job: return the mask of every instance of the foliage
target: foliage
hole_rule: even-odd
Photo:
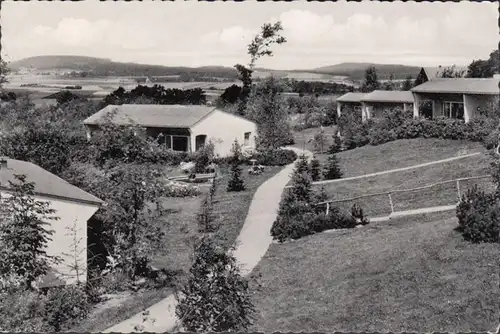
[[[2,90],[3,84],[7,82],[7,75],[9,75],[11,71],[10,70],[7,63],[4,59],[0,59],[0,90]]]
[[[236,64],[235,67],[239,74],[239,78],[242,82],[243,86],[239,97],[240,101],[238,110],[241,115],[245,114],[247,100],[251,92],[252,78],[252,74],[257,60],[263,56],[274,56],[270,46],[274,44],[282,44],[286,42],[286,39],[279,34],[283,29],[281,22],[279,21],[273,24],[265,23],[261,28],[260,33],[255,36],[248,46],[247,52],[250,57],[250,61],[248,67],[246,67],[240,64]]]
[[[483,191],[478,190],[477,185],[473,188],[468,190],[466,194],[462,196],[461,200],[457,208],[457,216],[459,223],[458,229],[465,239],[474,243],[488,242],[492,242],[496,243],[500,242],[500,205],[498,202],[498,197],[493,194],[488,194]]]
[[[341,179],[343,174],[342,174],[336,154],[331,154],[328,158],[327,164],[325,165],[323,173],[324,179],[328,180]]]
[[[258,83],[253,89],[248,99],[246,115],[257,124],[257,149],[263,151],[277,149],[290,143],[290,139],[293,138],[290,127],[287,121],[287,111],[285,106],[283,97],[279,94],[282,89],[277,79],[273,77],[269,77]]]
[[[442,78],[459,78],[464,77],[465,73],[465,70],[457,70],[455,65],[451,65],[453,66],[446,67],[441,70],[437,75],[437,77]]]
[[[381,85],[378,79],[376,68],[373,66],[371,66],[367,68],[365,72],[365,76],[364,80],[360,89],[362,93],[363,92],[368,93],[381,88]]]
[[[74,94],[67,90],[65,90],[58,93],[56,99],[58,105],[61,105],[69,102],[75,100],[79,99],[79,96]]]
[[[215,148],[214,144],[210,139],[209,142],[205,144],[202,148],[194,153],[195,168],[195,172],[198,173],[205,173],[207,168],[212,161],[213,161],[215,157],[215,153],[214,152]]]
[[[46,311],[45,309],[46,297],[36,291],[31,290],[15,289],[8,290],[0,289],[0,314],[3,314],[0,318],[0,331],[7,332],[23,332],[27,333],[34,332],[49,332],[52,330],[45,319]]]
[[[144,101],[149,101],[148,103],[168,105],[169,104],[195,104],[197,105],[206,103],[206,96],[204,92],[201,88],[187,89],[184,90],[175,88],[171,89],[165,89],[165,87],[161,85],[156,84],[151,87],[139,85],[128,93],[124,88],[120,87],[116,90],[105,97],[99,105],[99,110],[109,105],[135,104],[139,98],[144,104]]]
[[[54,232],[49,228],[51,220],[56,220],[55,211],[48,202],[39,201],[35,199],[35,184],[27,181],[25,175],[15,175],[16,182],[9,181],[10,196],[1,199],[0,207],[2,218],[0,225],[0,256],[2,260],[0,264],[0,275],[4,277],[13,273],[22,280],[26,288],[31,288],[33,283],[38,279],[47,274],[50,269],[51,265],[58,263],[60,259],[47,253],[46,248]]]
[[[245,190],[245,186],[243,181],[241,178],[241,168],[238,162],[234,162],[231,166],[231,178],[228,182],[227,189],[228,192],[237,192]]]
[[[334,154],[342,151],[342,141],[339,135],[333,135],[332,138],[333,138],[333,142],[331,146],[328,149],[328,153],[330,154]]]
[[[488,60],[482,60],[480,59],[472,61],[472,62],[468,67],[466,76],[472,78],[491,78],[495,74],[499,72],[499,67],[500,63],[499,62],[500,55],[498,49],[497,49],[490,53]]]
[[[59,175],[70,163],[70,159],[72,150],[71,143],[73,140],[64,130],[56,125],[48,123],[39,127],[20,128],[4,134],[0,134],[1,138],[0,145],[0,154],[14,159],[32,162],[54,174]]]
[[[214,225],[214,221],[215,217],[213,213],[213,205],[212,198],[209,193],[204,199],[201,205],[199,213],[197,215],[198,228],[201,233],[208,233],[216,231],[218,227]]]
[[[248,329],[255,311],[250,295],[248,283],[242,276],[235,259],[231,252],[227,253],[224,248],[221,239],[207,236],[203,236],[195,246],[195,260],[190,270],[187,282],[176,294],[177,304],[175,312],[177,317],[181,320],[182,327],[187,331],[194,332],[217,332],[244,331]]]
[[[107,206],[101,208],[95,216],[98,220],[104,222],[100,237],[109,253],[118,263],[117,267],[123,270],[131,278],[143,274],[155,251],[164,248],[164,234],[159,222],[165,215],[161,202],[161,197],[167,193],[162,172],[154,165],[149,165],[129,163],[130,164],[105,164],[102,169],[92,168],[84,164],[76,164],[71,166],[64,177],[73,184],[85,190],[93,193],[106,202]]]
[[[412,87],[413,89],[413,80],[411,75],[408,75],[402,85],[402,91],[409,91]]]
[[[336,207],[331,207],[328,216],[318,208],[314,208],[308,203],[300,201],[290,201],[279,214],[271,229],[271,234],[275,240],[281,242],[300,238],[309,235],[332,229],[353,228],[359,225],[365,225],[369,223],[368,219],[362,215],[362,210],[357,207],[353,207],[350,215],[341,211]]]
[[[68,323],[85,319],[89,313],[92,306],[87,297],[82,285],[78,284],[52,288],[47,292],[47,301],[45,305],[45,309],[47,313],[46,318],[47,322],[55,332],[59,332],[66,327]]]
[[[343,146],[347,149],[352,149],[358,147],[363,146],[369,143],[369,131],[372,121],[371,119],[365,122],[362,122],[360,113],[349,112],[343,112],[339,118],[338,123],[338,128],[341,134]]]
[[[194,197],[200,195],[201,191],[199,187],[180,182],[168,181],[165,186],[163,196],[168,197]]]
[[[394,77],[392,73],[391,73],[388,81],[384,82],[381,86],[382,86],[382,90],[393,91],[391,90],[396,90],[398,89],[398,85],[395,81],[394,83]]]
[[[252,158],[257,160],[259,164],[266,166],[282,166],[290,164],[294,162],[297,158],[297,154],[293,150],[281,149],[276,149],[274,150],[257,153],[252,156]]]
[[[321,177],[321,165],[318,159],[314,158],[313,158],[310,163],[310,165],[309,169],[312,181],[319,181]]]
[[[319,153],[323,153],[324,152],[324,148],[326,144],[326,138],[325,133],[323,129],[320,130],[320,131],[315,134],[313,140],[314,140],[314,144],[315,150],[319,152]]]

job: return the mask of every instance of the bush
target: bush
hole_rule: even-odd
[[[293,163],[298,157],[295,151],[284,149],[275,149],[277,150],[272,150],[254,154],[252,158],[257,160],[257,164],[258,163],[265,166],[284,166]]]
[[[47,302],[45,306],[47,314],[47,323],[52,327],[54,331],[58,332],[67,327],[71,322],[81,320],[86,318],[91,309],[91,305],[88,300],[84,289],[79,285],[69,285],[65,286],[52,288],[47,292]]]
[[[165,187],[163,196],[170,197],[193,197],[197,196],[201,194],[201,191],[199,187],[190,185],[184,183],[172,181],[168,181]]]
[[[500,207],[495,194],[488,194],[483,191],[478,190],[477,185],[473,188],[468,190],[467,194],[463,195],[457,209],[457,216],[459,223],[458,231],[463,235],[464,239],[475,243],[488,242],[492,242],[496,243],[500,242]]]
[[[321,165],[318,159],[314,158],[313,158],[310,163],[309,170],[311,177],[312,181],[319,181],[321,177]]]
[[[238,162],[234,162],[231,167],[231,178],[228,183],[227,190],[229,192],[236,192],[243,191],[245,190],[245,186],[243,181],[241,178],[241,167],[240,167]]]
[[[339,179],[342,178],[342,173],[340,169],[338,160],[335,154],[331,154],[326,165],[325,165],[323,173],[324,178],[327,180]]]

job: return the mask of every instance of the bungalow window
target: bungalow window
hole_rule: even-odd
[[[245,132],[244,135],[244,143],[243,145],[245,146],[249,146],[250,144],[250,140],[251,132]]]
[[[463,119],[464,117],[464,103],[462,102],[449,102],[445,101],[447,102],[443,102],[443,108],[444,116],[449,118],[458,119]]]

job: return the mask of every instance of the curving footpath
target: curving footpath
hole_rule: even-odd
[[[272,225],[276,218],[282,193],[289,181],[294,168],[294,163],[288,165],[281,171],[263,183],[256,191],[253,198],[245,221],[241,231],[236,241],[236,248],[233,254],[240,266],[242,275],[248,275],[264,256],[272,242],[272,238],[270,232]],[[103,331],[103,333],[119,332],[124,333],[137,332],[134,328],[137,324],[143,326],[143,332],[163,332],[172,331],[178,323],[175,313],[176,301],[174,296],[171,295],[144,311],[148,313],[148,318],[154,320],[143,323],[143,317],[142,313],[137,314],[130,318],[114,326]],[[310,160],[312,156],[311,152],[291,147],[285,147],[288,149],[293,150],[298,154],[306,154]]]

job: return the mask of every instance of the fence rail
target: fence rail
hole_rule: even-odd
[[[326,205],[326,214],[328,214],[330,210],[330,205],[335,203],[339,203],[353,201],[364,198],[379,196],[388,196],[390,206],[391,214],[395,213],[393,197],[394,194],[407,193],[428,189],[438,186],[452,183],[456,183],[457,197],[459,201],[461,197],[461,190],[460,183],[465,181],[474,180],[487,179],[491,179],[491,175],[483,175],[480,176],[460,178],[438,182],[419,187],[412,188],[406,189],[398,189],[382,192],[362,195],[348,198],[333,200],[324,201],[314,204],[318,206],[321,205]]]

